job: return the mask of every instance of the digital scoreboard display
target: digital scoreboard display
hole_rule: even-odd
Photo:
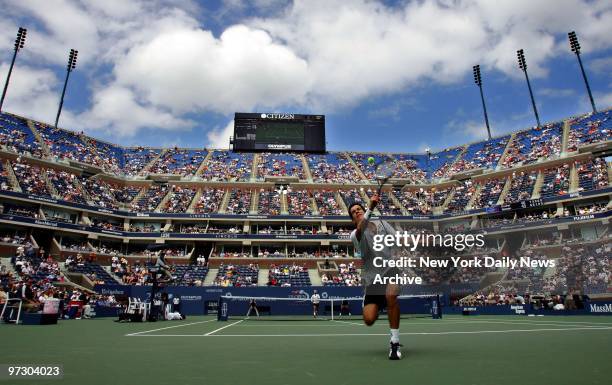
[[[232,141],[233,149],[237,151],[293,151],[316,152],[325,152],[325,115],[305,115],[285,113],[236,113],[234,120],[234,135]]]

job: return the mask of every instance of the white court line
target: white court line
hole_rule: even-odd
[[[483,323],[486,324],[508,324],[512,325],[523,324],[531,325],[554,326],[572,326],[579,327],[587,325],[570,323],[571,322],[564,322],[556,323],[553,321],[533,321],[527,320],[518,322],[511,320],[503,321],[505,320],[464,320],[466,321],[443,320],[439,324],[437,320],[430,322],[414,322],[408,321],[401,324],[405,327],[408,326],[417,325],[440,326],[452,324],[458,325],[467,324]],[[333,321],[362,326],[366,326],[365,324],[338,320]],[[608,323],[604,324],[599,324],[589,325],[593,327],[605,327],[612,324]],[[388,325],[382,319],[372,326],[384,325]]]
[[[157,331],[174,328],[187,326],[192,325],[205,323],[217,320],[215,319],[211,319],[209,320],[196,322],[185,324],[171,326],[155,329],[144,331],[133,333],[127,334],[124,336],[136,336],[141,334],[146,333]]]
[[[204,335],[183,335],[179,334],[175,335],[136,335],[140,337],[329,337],[362,336],[388,336],[388,333],[363,333],[317,334],[216,334],[216,335],[208,333]],[[491,330],[471,331],[459,331],[437,332],[412,332],[400,333],[400,335],[442,335],[465,334],[484,334],[507,333],[533,332],[548,331],[553,331],[606,330],[612,330],[612,327],[580,327],[576,328],[552,328],[530,329]],[[224,327],[224,328],[234,325],[231,324]]]
[[[518,318],[514,320],[506,320],[511,321],[517,323],[525,323],[529,322],[534,323],[544,322],[549,323],[554,323],[562,325],[573,324],[580,324],[600,326],[605,325],[603,326],[611,325],[612,327],[612,323],[608,322],[596,322],[574,321],[568,319],[565,321],[545,319],[544,320],[542,316],[537,318],[529,317],[529,319]],[[486,318],[484,319],[480,319],[480,321],[502,321],[497,319],[490,319]],[[553,317],[564,317],[562,316],[550,316]],[[475,320],[471,322],[478,321],[479,320]],[[537,321],[541,319],[543,321]],[[468,322],[467,320],[464,322]]]
[[[244,319],[237,321],[228,325],[222,327],[214,330],[210,332],[203,335],[204,336],[210,336],[217,332],[229,327],[235,325],[244,321]]]
[[[332,321],[343,323],[355,325],[360,326],[365,326],[365,324],[361,323],[347,321],[339,320],[334,320]]]

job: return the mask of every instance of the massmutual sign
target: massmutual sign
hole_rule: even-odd
[[[590,312],[593,313],[612,313],[612,303],[601,304],[591,303],[590,306]]]

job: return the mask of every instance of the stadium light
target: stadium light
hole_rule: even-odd
[[[586,87],[593,111],[595,113],[597,112],[593,97],[591,91],[583,65],[581,60],[580,53],[581,48],[575,31],[568,32],[568,36],[570,43],[570,47],[572,51],[576,54],[582,74]]]
[[[520,69],[524,72],[528,87],[532,103],[533,108],[537,123],[537,126],[540,127],[540,121],[537,109],[532,90],[528,76],[527,70],[527,66],[525,58],[523,49],[519,49],[517,52],[517,56]]]
[[[5,83],[1,99],[0,100],[0,112],[2,111],[2,107],[4,102],[7,91],[8,86],[14,65],[18,51],[24,47],[27,33],[27,29],[19,27],[16,39],[14,45],[14,52]]]
[[[64,98],[70,73],[75,69],[76,65],[77,58],[78,52],[77,50],[71,49],[69,54],[69,58],[68,62],[66,75],[62,93],[61,96],[58,110],[55,122],[55,128],[57,128],[59,119],[63,105]]]
[[[474,67],[473,65],[473,71],[475,84],[479,87],[481,99],[483,107],[486,126],[487,129],[488,139],[491,140],[491,133],[490,128],[486,106],[483,94],[481,73],[479,65],[475,65]]]

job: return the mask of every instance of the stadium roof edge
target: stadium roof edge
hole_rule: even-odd
[[[102,143],[124,149],[142,148],[158,150],[163,150],[176,148],[180,150],[209,151],[231,151],[226,149],[215,149],[206,147],[196,148],[170,147],[132,146],[124,146],[93,137],[67,128],[57,127],[60,129]],[[421,153],[415,152],[390,152],[368,151],[356,151],[348,150],[330,151],[326,151],[326,153],[351,153],[366,154],[421,155],[425,155],[425,152]],[[487,142],[490,140],[485,139],[457,145],[437,150],[430,150],[431,154],[435,154],[456,149],[468,147],[475,144]],[[588,116],[593,114],[592,111],[549,122],[546,122],[541,125],[542,127],[555,124],[568,122],[576,119]],[[537,128],[537,126],[531,127],[505,133],[492,137],[490,141],[495,140]],[[15,114],[10,112],[2,111],[2,113],[51,127],[50,124],[27,117]],[[606,112],[612,110],[612,106],[599,110],[598,113]]]

